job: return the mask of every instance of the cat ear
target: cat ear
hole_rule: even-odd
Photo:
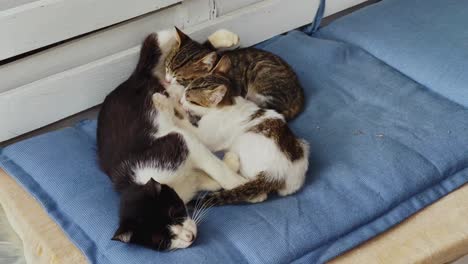
[[[152,177],[145,185],[145,188],[151,193],[155,194],[159,194],[161,190],[161,184],[153,179]]]
[[[229,71],[231,67],[231,63],[230,59],[227,56],[223,56],[216,65],[213,70],[214,73],[218,73],[225,74]]]
[[[225,95],[227,91],[227,87],[224,85],[220,85],[211,92],[209,97],[208,99],[211,105],[217,105],[221,102]]]
[[[211,52],[208,54],[199,61],[204,64],[206,67],[209,72],[213,67],[216,62],[217,58],[217,53],[215,52]]]
[[[175,27],[176,33],[176,40],[179,46],[186,42],[190,38],[177,27]]]
[[[117,241],[119,241],[125,243],[129,243],[133,234],[133,232],[129,230],[128,230],[121,225],[119,227],[112,238],[112,240]]]

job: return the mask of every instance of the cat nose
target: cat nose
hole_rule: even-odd
[[[184,239],[188,242],[193,242],[195,238],[194,234],[190,232],[188,233],[186,233],[185,236],[186,239]]]
[[[171,83],[172,79],[172,75],[171,77],[168,73],[167,75],[166,73],[165,80],[167,83]]]

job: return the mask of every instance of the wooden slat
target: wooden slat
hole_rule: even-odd
[[[4,59],[63,40],[79,35],[123,21],[138,16],[154,11],[175,3],[180,2],[180,0],[138,0],[137,2],[125,0],[40,0],[17,6],[16,7],[0,11],[0,36],[2,36],[0,43],[0,60]]]
[[[2,127],[0,131],[0,141],[8,139],[43,126],[98,104],[104,99],[105,95],[128,77],[136,62],[139,47],[135,47],[99,60],[43,79],[1,94],[0,95],[0,120],[2,120]]]
[[[334,14],[348,8],[359,4],[368,1],[366,0],[326,0],[326,6],[324,14],[324,16],[328,16],[332,14]]]
[[[54,74],[62,72],[116,53],[139,45],[144,37],[149,33],[176,25],[182,28],[205,21],[209,19],[209,10],[194,12],[194,6],[208,8],[208,3],[202,4],[209,0],[190,0],[141,17],[131,20],[81,38],[24,58],[5,65],[0,66],[0,93],[19,87]],[[192,15],[188,14],[192,11]]]
[[[213,1],[215,5],[215,11],[218,16],[221,16],[237,10],[238,9],[243,8],[250,5],[263,1],[264,0],[234,0],[236,1],[228,0],[213,0]]]
[[[37,0],[1,0],[0,3],[0,11],[1,11],[9,9],[22,5],[36,1],[39,1]]]

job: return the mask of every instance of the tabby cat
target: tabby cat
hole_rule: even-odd
[[[248,183],[231,190],[224,190],[210,194],[206,198],[217,204],[234,203],[246,201],[253,202],[259,202],[265,200],[270,192],[277,192],[281,195],[288,195],[294,193],[303,185],[308,165],[309,147],[306,141],[297,138],[289,128],[283,116],[274,110],[265,110],[254,103],[243,98],[231,80],[226,75],[230,70],[231,65],[227,59],[222,58],[218,63],[211,74],[196,79],[187,86],[181,100],[182,108],[191,115],[199,116],[198,122],[192,125],[186,119],[179,119],[178,125],[182,126],[187,130],[191,130],[211,151],[226,151],[225,160],[233,170],[240,170],[241,175],[249,179]],[[172,100],[160,94],[155,94],[152,99],[155,105],[169,105]]]
[[[199,190],[217,190],[222,187],[230,189],[243,184],[246,180],[231,170],[217,158],[193,135],[175,126],[171,116],[166,115],[164,110],[153,108],[152,94],[165,92],[156,71],[164,60],[166,53],[175,42],[175,31],[163,31],[147,37],[142,46],[139,61],[132,75],[106,97],[99,114],[97,133],[98,156],[101,167],[108,175],[121,195],[119,226],[113,238],[121,242],[138,244],[157,250],[184,248],[192,244],[197,234],[196,222],[188,215],[186,205]]]
[[[166,75],[165,79],[167,83],[176,83],[185,87],[192,81],[197,78],[202,77],[210,73],[217,62],[221,59],[232,65],[226,75],[232,82],[232,89],[236,90],[241,96],[256,103],[259,107],[267,109],[273,109],[284,116],[287,120],[293,119],[302,111],[304,104],[304,96],[302,88],[295,73],[287,63],[277,56],[269,52],[253,48],[245,48],[217,53],[210,45],[200,44],[190,38],[181,31],[177,29],[177,44],[169,54],[166,60]]]

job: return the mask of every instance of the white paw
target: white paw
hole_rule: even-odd
[[[240,167],[240,162],[239,157],[236,153],[232,152],[226,152],[224,156],[223,161],[232,171],[237,172],[239,171]]]
[[[160,93],[155,93],[154,95],[153,93],[152,100],[154,105],[158,110],[163,111],[169,111],[173,110],[173,106],[171,100],[167,97],[164,95]]]
[[[264,193],[263,194],[259,194],[259,195],[247,201],[250,203],[258,203],[262,202],[266,200],[268,196],[268,194]]]
[[[225,29],[220,29],[215,32],[208,37],[209,42],[211,43],[213,47],[217,49],[226,48],[232,48],[238,46],[240,42],[240,39],[238,35],[232,32]]]
[[[283,196],[287,196],[292,194],[296,191],[295,190],[287,189],[289,188],[286,188],[278,190],[278,195]]]

